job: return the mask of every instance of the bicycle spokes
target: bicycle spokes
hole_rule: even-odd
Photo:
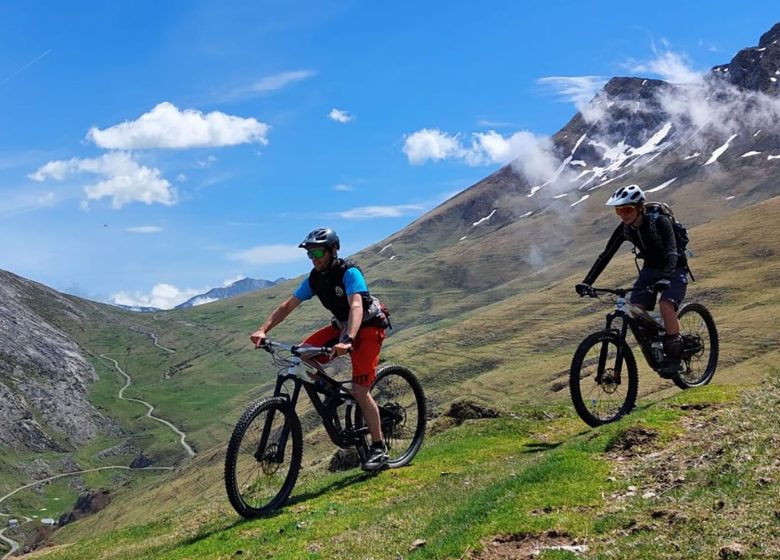
[[[702,304],[692,303],[683,307],[678,314],[683,342],[682,359],[684,370],[674,378],[674,383],[681,388],[685,389],[691,387],[705,385],[711,380],[717,366],[719,345],[717,329],[710,313]]]
[[[380,408],[380,415],[382,431],[388,441],[388,447],[391,447],[393,440],[403,435],[404,431],[407,427],[406,409],[397,402],[385,403]]]
[[[422,443],[427,419],[425,397],[419,382],[412,372],[403,366],[389,365],[381,369],[371,390],[371,395],[378,405],[383,436],[389,451],[389,467],[399,467],[405,465],[414,457]],[[356,410],[356,429],[365,425],[360,410]]]
[[[288,497],[296,480],[301,459],[301,436],[300,425],[293,411],[280,399],[271,399],[249,408],[237,425],[229,444],[226,460],[225,478],[229,499],[236,510],[245,517],[256,517],[280,506]]]
[[[628,347],[619,348],[620,338],[614,332],[600,332],[590,336],[581,343],[573,359],[570,374],[570,391],[575,408],[582,419],[592,427],[615,420],[630,411],[635,401],[638,381],[635,363]],[[621,372],[624,366],[628,375],[628,383],[622,383]]]

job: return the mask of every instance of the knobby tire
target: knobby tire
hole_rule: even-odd
[[[583,340],[577,349],[572,360],[569,383],[571,397],[576,411],[580,418],[591,427],[595,427],[616,421],[631,411],[635,404],[638,391],[638,374],[636,362],[632,352],[625,341],[621,341],[619,335],[615,332],[601,331],[590,335]],[[605,341],[609,346],[610,351],[606,361],[604,379],[609,382],[609,372],[614,371],[617,347],[622,344],[623,360],[620,384],[606,383],[599,385],[596,381],[599,354]],[[621,387],[626,387],[625,392]]]
[[[407,465],[418,452],[423,442],[427,420],[427,410],[426,399],[420,382],[411,370],[401,365],[390,364],[380,367],[370,392],[380,409],[385,411],[382,419],[384,439],[389,449],[388,468],[395,468]],[[355,407],[355,426],[364,426],[364,420],[359,407]]]
[[[691,357],[689,363],[685,363],[685,372],[679,374],[673,378],[673,382],[681,389],[686,389],[705,385],[709,383],[713,377],[718,364],[719,354],[719,335],[713,317],[707,308],[696,302],[684,305],[678,314],[681,329],[680,334],[684,336],[699,336],[703,342],[703,349],[699,354]],[[698,322],[692,318],[695,314],[699,317]],[[702,363],[702,358],[706,358],[706,362]]]
[[[286,399],[279,397],[270,397],[251,405],[244,413],[236,425],[228,445],[225,464],[225,484],[229,500],[236,512],[248,519],[260,517],[282,507],[293,490],[300,470],[302,457],[302,432],[299,418]],[[274,449],[278,449],[279,438],[286,423],[289,433],[281,462],[264,458],[273,455]],[[262,461],[255,458],[266,421],[270,416],[272,420],[271,428]]]

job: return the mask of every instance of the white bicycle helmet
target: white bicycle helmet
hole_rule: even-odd
[[[645,196],[642,190],[637,185],[633,184],[621,188],[614,192],[610,198],[606,203],[607,206],[612,206],[635,205],[645,202]]]

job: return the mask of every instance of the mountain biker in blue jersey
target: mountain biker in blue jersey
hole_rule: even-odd
[[[659,372],[663,377],[674,377],[679,371],[682,349],[682,340],[677,312],[685,296],[688,282],[688,269],[683,256],[679,255],[672,223],[665,215],[652,216],[656,224],[651,224],[645,213],[645,195],[637,185],[628,185],[617,190],[605,204],[614,208],[622,223],[617,226],[603,251],[598,257],[583,281],[574,287],[579,295],[585,295],[615,254],[624,241],[630,241],[638,251],[638,258],[643,259],[644,263],[633,289],[652,288],[654,292],[634,291],[631,295],[631,303],[650,311],[655,307],[656,292],[661,292],[660,311],[665,329],[665,335],[662,342],[668,361]]]
[[[371,296],[361,270],[355,263],[338,258],[337,252],[340,247],[339,237],[332,228],[319,228],[308,234],[298,247],[305,249],[314,267],[292,295],[279,305],[250,337],[257,348],[266,338],[268,331],[280,323],[297,307],[303,302],[317,296],[321,303],[334,315],[331,324],[315,332],[305,339],[303,343],[314,346],[333,346],[333,357],[350,353],[352,365],[352,393],[362,410],[372,441],[369,455],[363,465],[364,470],[374,470],[383,466],[388,460],[388,451],[383,439],[378,407],[369,391],[375,379],[381,348],[389,322],[385,310],[376,298]]]

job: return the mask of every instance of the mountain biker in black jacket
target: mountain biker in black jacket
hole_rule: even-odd
[[[662,214],[655,217],[654,232],[644,210],[645,194],[636,184],[617,189],[605,205],[613,206],[622,223],[617,226],[610,238],[605,249],[598,257],[583,281],[574,287],[579,295],[585,295],[615,254],[624,241],[630,241],[638,251],[638,258],[643,259],[644,263],[633,289],[652,288],[654,292],[642,291],[632,291],[630,302],[644,309],[651,310],[655,307],[656,292],[661,292],[660,311],[666,332],[662,342],[668,361],[659,373],[666,377],[673,377],[678,372],[682,350],[682,341],[677,311],[687,293],[688,271],[684,258],[678,254],[677,245],[671,220]]]

